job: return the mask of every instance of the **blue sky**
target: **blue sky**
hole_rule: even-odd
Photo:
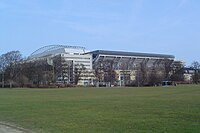
[[[27,56],[37,49],[43,46],[53,44],[64,44],[84,46],[89,50],[103,49],[110,50],[118,50],[125,51],[170,54],[175,55],[177,60],[184,60],[189,64],[193,61],[200,61],[200,0],[0,0],[0,54],[2,54],[12,50],[19,50],[25,56]]]

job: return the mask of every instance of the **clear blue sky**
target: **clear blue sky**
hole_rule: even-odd
[[[33,51],[43,46],[51,44],[66,44],[84,46],[89,50],[103,49],[110,50],[116,50],[153,53],[170,54],[175,55],[177,60],[183,60],[190,64],[193,60],[200,61],[200,0],[0,0],[0,54],[2,54],[12,50],[19,50],[24,56],[28,56]]]

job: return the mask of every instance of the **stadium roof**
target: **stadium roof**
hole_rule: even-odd
[[[85,47],[76,46],[62,45],[48,45],[43,47],[42,47],[33,52],[29,57],[30,58],[34,58],[41,57],[53,54],[69,53],[85,53]]]
[[[132,56],[147,57],[162,58],[174,58],[176,57],[172,55],[158,54],[145,53],[131,52],[116,51],[101,50],[95,50],[97,51],[92,51],[87,53],[99,55],[101,54],[102,55],[110,55],[125,56]]]

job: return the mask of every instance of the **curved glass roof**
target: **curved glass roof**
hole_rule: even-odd
[[[76,46],[62,45],[48,45],[43,47],[42,47],[33,52],[29,57],[29,58],[33,58],[43,56],[46,54],[48,54],[54,51],[64,49],[70,49],[70,51],[74,50],[77,51],[77,50],[81,53],[85,53],[85,47]]]

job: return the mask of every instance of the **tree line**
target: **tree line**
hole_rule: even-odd
[[[68,61],[66,61],[59,55],[54,57],[50,59],[32,60],[26,60],[28,59],[22,57],[22,54],[18,51],[11,51],[1,55],[0,58],[0,87],[11,87],[9,88],[16,87],[51,87],[49,86],[55,87],[59,86],[61,87],[65,85],[76,85],[80,79],[81,72],[85,70],[85,68],[82,64],[74,66],[72,62]]]
[[[54,57],[50,59],[36,60],[28,60],[21,55],[20,51],[11,51],[4,54],[0,55],[0,87],[32,87],[51,86],[55,87],[55,85],[77,85],[81,78],[81,74],[86,70],[83,64],[79,65],[75,65],[72,61],[67,61],[59,55]],[[154,64],[150,69],[147,65],[148,60],[145,60],[138,65],[133,68],[137,71],[133,71],[135,75],[135,80],[130,79],[130,73],[131,72],[127,71],[129,66],[127,62],[121,62],[120,67],[120,84],[126,86],[151,86],[160,84],[164,80],[168,80],[178,82],[183,82],[184,80],[185,67],[181,63],[173,64],[173,67],[171,60],[165,59],[162,64]],[[103,60],[93,64],[94,73],[95,81],[100,83],[104,82],[105,83],[109,83],[114,85],[118,83],[119,85],[119,76],[116,71],[116,63],[112,60]],[[200,62],[194,61],[190,66],[191,70],[193,70],[192,77],[192,83],[196,83],[196,84],[200,83]]]
[[[174,83],[193,83],[197,84],[200,83],[200,63],[196,61],[195,61],[189,66],[191,76],[191,82],[185,81],[186,68],[185,67],[182,62],[178,62],[174,63],[172,60],[166,59],[160,60],[159,63],[154,63],[150,68],[148,65],[148,59],[145,59],[134,68],[129,69],[129,61],[122,61],[119,68],[114,67],[116,63],[119,64],[119,63],[118,59],[116,62],[113,60],[105,60],[107,59],[96,62],[93,67],[97,83],[108,83],[112,85],[133,86],[154,86],[161,85],[162,81],[171,81]],[[131,72],[135,72],[132,75],[135,75],[135,80],[131,79]],[[116,70],[120,70],[118,72],[118,74]]]

